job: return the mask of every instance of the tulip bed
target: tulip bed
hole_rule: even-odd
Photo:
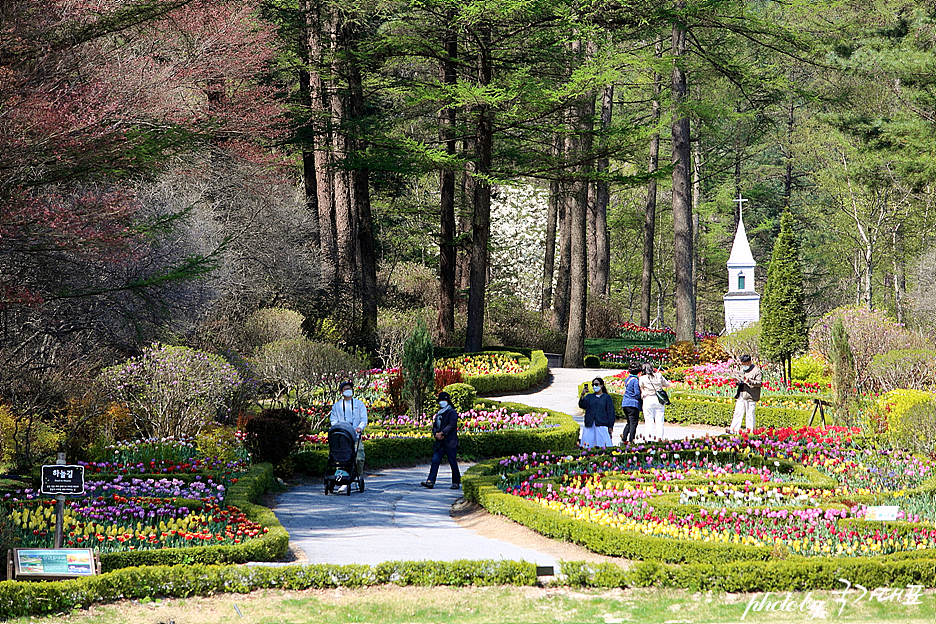
[[[456,370],[466,376],[516,374],[524,371],[526,367],[520,360],[519,354],[499,353],[483,353],[479,354],[467,354],[455,357],[437,359],[434,366],[438,369]]]
[[[471,469],[465,495],[553,536],[579,541],[593,550],[607,554],[673,562],[793,559],[819,557],[917,556],[936,558],[936,462],[877,445],[870,439],[859,436],[855,429],[756,430],[752,435],[725,436],[632,446],[626,449],[584,451],[579,455],[534,454],[514,456]],[[871,505],[899,506],[898,520],[885,522],[865,520]],[[597,527],[586,531],[577,525]]]

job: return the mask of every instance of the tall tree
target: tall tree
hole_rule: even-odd
[[[764,290],[761,319],[760,353],[768,359],[780,363],[785,381],[790,385],[792,377],[792,357],[808,345],[808,331],[804,303],[803,277],[799,257],[799,245],[793,230],[793,217],[789,211],[785,211],[781,219],[781,229],[774,246],[768,271],[767,283]]]
[[[647,185],[644,213],[642,266],[640,304],[640,325],[648,328],[650,324],[652,282],[654,271],[654,244],[656,225],[657,181],[655,174],[659,168],[660,135],[656,128],[661,116],[662,77],[655,67],[652,70],[652,94],[650,123],[655,127],[650,138],[647,170],[649,178]],[[658,35],[655,44],[655,56],[658,60],[662,55],[662,36]]]

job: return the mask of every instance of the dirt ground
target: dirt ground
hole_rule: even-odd
[[[627,568],[631,562],[621,559],[597,554],[575,544],[551,539],[543,536],[528,528],[505,517],[492,514],[478,504],[459,499],[451,509],[451,516],[461,527],[475,531],[478,535],[507,542],[522,547],[532,549],[552,557],[558,561],[568,561],[609,562]]]

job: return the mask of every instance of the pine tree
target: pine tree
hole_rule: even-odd
[[[433,386],[435,373],[434,364],[434,353],[430,335],[424,322],[420,319],[405,343],[402,362],[402,370],[405,380],[406,393],[414,416],[418,417],[424,408],[426,390]]]
[[[781,363],[785,382],[790,383],[792,356],[807,346],[808,336],[807,332],[802,271],[799,261],[799,246],[793,231],[793,217],[789,211],[785,211],[781,219],[781,229],[773,249],[763,301],[762,320],[762,331],[760,341],[760,353],[770,360]]]
[[[833,368],[833,406],[836,422],[848,426],[852,425],[852,413],[853,399],[855,392],[856,374],[853,354],[848,341],[848,335],[841,318],[837,318],[831,328],[831,351],[830,356]]]

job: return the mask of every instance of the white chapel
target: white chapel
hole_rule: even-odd
[[[743,222],[743,210],[739,210],[740,216],[738,226],[727,265],[729,276],[729,290],[724,296],[725,318],[725,333],[730,333],[759,321],[760,313],[759,305],[761,296],[754,290],[754,271],[756,263],[753,258]],[[734,201],[739,202],[739,206],[743,207],[743,202],[749,201],[740,197]]]

